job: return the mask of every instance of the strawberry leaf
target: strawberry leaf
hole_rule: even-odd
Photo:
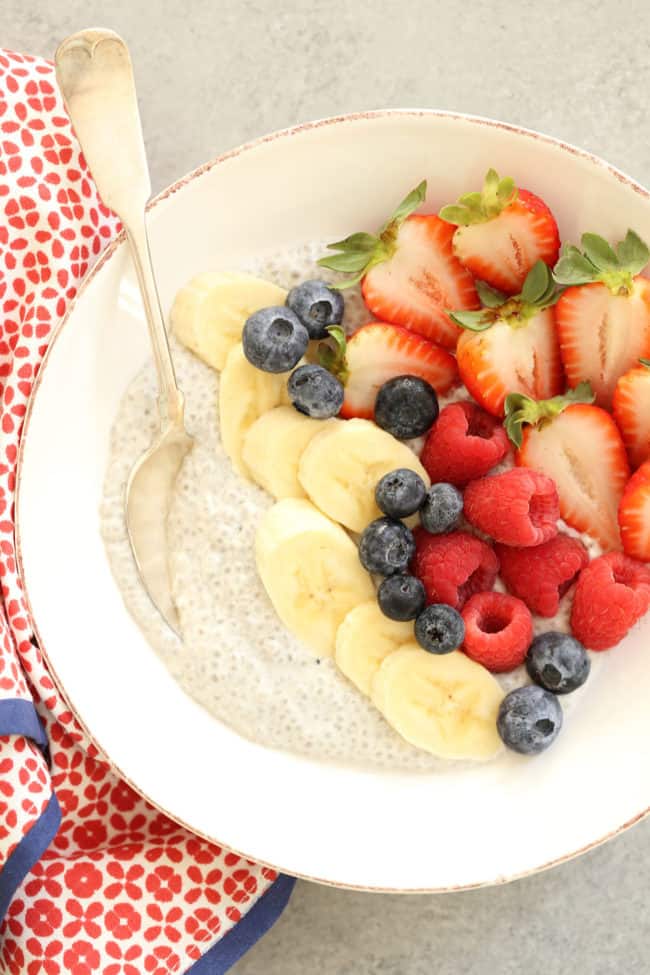
[[[344,384],[345,384],[349,376],[346,353],[347,344],[345,332],[341,326],[335,325],[327,327],[330,344],[321,341],[318,346],[318,358],[319,364],[330,372]]]
[[[650,368],[650,360],[648,359],[643,358],[639,358],[639,363],[646,367]]]
[[[644,241],[632,230],[628,229],[626,236],[616,247],[616,251],[620,265],[626,268],[633,275],[640,273],[647,264],[650,259],[650,252]]]
[[[606,271],[619,270],[621,266],[618,257],[612,248],[605,239],[596,234],[590,233],[583,233],[581,240],[584,254],[591,263],[601,271]]]
[[[490,328],[493,324],[496,316],[487,309],[476,311],[446,311],[450,318],[459,326],[464,329],[475,332],[481,332]]]
[[[553,270],[553,277],[558,284],[569,286],[588,283],[598,280],[598,269],[574,245],[565,244],[562,249],[561,255]]]
[[[467,193],[460,196],[456,204],[451,204],[441,208],[439,215],[444,221],[460,226],[466,226],[485,222],[499,215],[503,209],[513,203],[517,197],[517,188],[514,181],[511,177],[500,178],[496,170],[490,169],[486,175],[482,191]]]
[[[505,294],[491,287],[486,282],[476,279],[475,284],[476,290],[483,305],[488,308],[498,308],[505,304],[508,298]]]
[[[549,286],[553,287],[553,283],[551,273],[549,267],[541,260],[537,260],[527,275],[521,293],[521,298],[525,303],[533,305],[538,303],[548,292]]]
[[[408,216],[414,212],[425,199],[427,184],[425,179],[402,200],[387,222],[383,226],[377,235],[361,232],[354,233],[343,239],[328,245],[329,249],[338,253],[325,255],[316,262],[321,266],[336,271],[347,273],[354,276],[331,286],[340,290],[351,286],[359,282],[371,268],[389,259],[395,252],[397,234],[399,227]]]
[[[509,438],[516,448],[520,448],[523,440],[523,425],[538,425],[541,421],[549,422],[572,404],[592,404],[595,399],[590,383],[586,381],[579,384],[573,389],[568,390],[564,395],[556,396],[546,400],[536,401],[522,393],[512,393],[507,396],[505,402],[505,414],[504,427]]]

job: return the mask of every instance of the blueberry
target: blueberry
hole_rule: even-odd
[[[391,619],[399,621],[408,621],[416,618],[425,607],[426,597],[424,586],[418,578],[408,574],[392,575],[383,580],[378,589],[378,600],[379,606],[384,615]]]
[[[361,562],[368,571],[388,576],[405,571],[415,552],[415,543],[412,532],[400,522],[384,516],[371,522],[362,534],[359,543],[359,554]]]
[[[344,299],[339,291],[331,288],[324,282],[318,280],[308,280],[291,289],[286,300],[286,304],[297,316],[308,331],[310,339],[327,338],[327,327],[341,323],[344,310]]]
[[[498,733],[506,746],[522,754],[536,754],[543,751],[551,745],[559,733],[562,726],[563,716],[562,709],[555,695],[535,684],[515,689],[506,696],[500,706],[497,722]]]
[[[567,694],[583,685],[589,676],[590,668],[590,659],[583,645],[573,637],[565,633],[552,631],[541,634],[534,639],[529,649],[526,661],[526,665],[529,675],[535,683],[556,694]]]
[[[451,484],[442,482],[432,485],[428,492],[420,510],[420,517],[422,525],[430,534],[441,534],[450,531],[456,527],[463,509],[463,497],[461,492]]]
[[[326,419],[337,415],[341,408],[344,397],[344,388],[340,381],[326,369],[318,365],[309,364],[298,367],[291,375],[287,385],[289,396],[294,407],[300,412],[310,417],[318,419]]]
[[[418,511],[426,495],[426,486],[423,480],[415,471],[405,468],[399,468],[383,476],[377,484],[375,491],[375,497],[378,507],[387,515],[394,518],[403,518],[411,515]]]
[[[375,405],[375,420],[378,425],[399,439],[411,439],[425,434],[436,420],[439,412],[438,400],[434,388],[424,380],[415,376],[406,375],[396,377],[385,383],[379,390]]]
[[[280,373],[288,371],[293,368],[305,353],[309,340],[309,336],[305,327],[291,310],[285,307],[269,307],[257,311],[248,318],[243,329],[242,339],[244,353],[249,362],[258,369],[272,373]]]
[[[417,618],[415,624],[415,635],[418,642],[426,651],[436,654],[446,654],[456,649],[462,644],[465,633],[465,626],[461,615],[453,608],[445,604],[431,604]]]

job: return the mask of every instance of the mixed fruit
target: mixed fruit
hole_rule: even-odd
[[[221,373],[219,400],[222,444],[237,469],[277,498],[256,532],[256,558],[259,575],[282,622],[319,656],[333,656],[340,669],[409,743],[445,758],[489,758],[504,744],[523,755],[544,751],[563,726],[559,697],[582,687],[590,672],[589,652],[612,649],[650,608],[650,281],[640,275],[650,258],[647,246],[632,229],[614,247],[594,233],[584,233],[579,247],[561,243],[556,222],[546,202],[490,169],[482,188],[433,214],[415,213],[426,198],[425,181],[408,195],[377,233],[357,232],[335,243],[319,264],[348,276],[336,284],[308,279],[286,293],[275,285],[242,274],[199,274],[179,293],[172,311],[173,330],[184,344]],[[372,320],[347,336],[343,325],[345,288],[358,282]],[[534,616],[551,620],[571,593],[570,634],[552,628],[534,637]],[[495,675],[523,666],[532,682],[505,695]],[[580,535],[587,535],[603,553],[592,558]]]

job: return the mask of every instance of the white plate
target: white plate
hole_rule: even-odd
[[[179,689],[126,612],[104,555],[98,516],[111,425],[123,392],[148,355],[147,337],[125,244],[120,240],[93,271],[51,345],[27,418],[19,475],[18,528],[24,580],[39,637],[50,664],[74,711],[123,775],[154,804],[198,832],[291,873],[341,885],[405,891],[447,889],[499,882],[544,867],[592,846],[644,815],[650,803],[650,665],[647,624],[611,654],[550,752],[531,760],[510,754],[487,766],[435,775],[367,773],[312,762],[250,744],[211,717]],[[312,238],[339,239],[352,230],[376,228],[392,204],[426,175],[431,209],[480,184],[489,165],[542,195],[558,217],[563,239],[577,240],[582,231],[595,230],[618,240],[630,225],[650,240],[649,193],[594,157],[543,136],[486,120],[428,112],[381,112],[328,120],[267,137],[210,163],[160,196],[150,215],[152,246],[165,310],[179,287],[198,269],[235,266],[248,256]]]

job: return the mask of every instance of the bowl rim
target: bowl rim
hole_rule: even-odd
[[[33,610],[25,577],[21,537],[21,505],[20,500],[25,448],[35,402],[44,372],[56,343],[83,294],[95,276],[127,240],[123,228],[106,247],[83,278],[63,317],[54,326],[27,403],[18,450],[16,469],[14,532],[17,570],[34,635],[51,677],[71,713],[112,770],[153,807],[195,835],[209,842],[226,846],[238,855],[281,873],[287,872],[281,864],[274,864],[223,843],[216,837],[198,830],[153,799],[123,772],[92,732],[70,699],[44,645]],[[222,163],[271,142],[323,127],[388,117],[397,118],[436,117],[469,122],[474,125],[496,128],[550,145],[606,171],[644,198],[650,201],[650,191],[633,178],[597,155],[561,139],[529,128],[479,115],[439,109],[395,108],[346,113],[296,124],[253,139],[208,160],[157,193],[147,204],[147,212]],[[649,805],[617,827],[585,845],[537,866],[481,882],[433,887],[403,888],[357,885],[314,876],[291,869],[291,875],[303,880],[337,888],[364,892],[418,894],[450,893],[502,885],[537,874],[574,859],[600,846],[645,819],[650,813]]]

